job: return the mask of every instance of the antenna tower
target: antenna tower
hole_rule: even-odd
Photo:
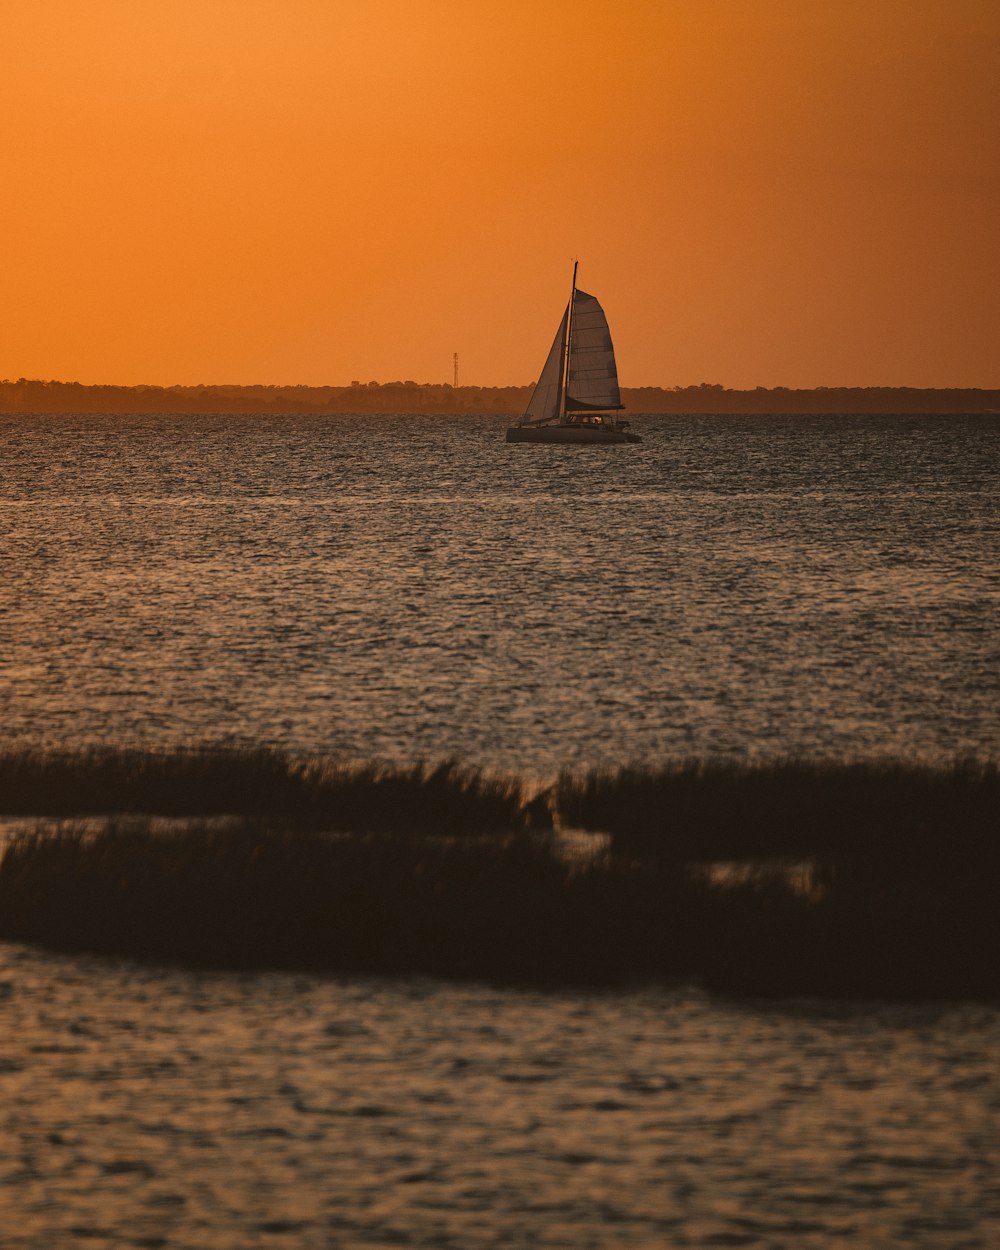
[[[456,389],[458,386],[458,367],[459,359],[458,354],[456,351],[453,356],[454,368],[454,380],[453,384]]]

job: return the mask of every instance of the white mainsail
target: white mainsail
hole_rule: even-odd
[[[597,298],[576,288],[573,298],[573,313],[570,331],[570,346],[565,411],[618,409],[622,407],[613,346],[607,319]]]
[[[560,396],[565,348],[567,317],[565,312],[535,388],[532,394],[524,417],[531,420],[545,420],[558,416],[560,411]]]

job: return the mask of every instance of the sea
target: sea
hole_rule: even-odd
[[[105,745],[273,744],[295,753],[402,762],[449,758],[543,783],[561,771],[692,758],[898,758],[936,763],[1000,755],[1000,416],[635,416],[642,444],[607,448],[506,445],[504,417],[90,415],[0,416],[0,745],[71,749]],[[639,1248],[706,1247],[994,1250],[1000,1243],[1000,1007],[994,1004],[731,1001],[691,987],[642,986],[602,993],[295,974],[202,972],[64,955],[0,944],[0,1248],[245,1247]]]
[[[262,742],[362,759],[457,759],[542,776],[567,768],[701,756],[901,756],[933,759],[1000,750],[998,475],[1000,471],[1000,416],[645,417],[633,421],[644,443],[610,448],[507,445],[502,417],[17,416],[0,418],[0,736],[49,746]]]

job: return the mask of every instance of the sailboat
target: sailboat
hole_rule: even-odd
[[[642,442],[615,414],[622,410],[613,345],[606,317],[597,299],[576,286],[578,262],[575,261],[570,299],[524,416],[506,431],[506,442],[597,444],[617,444]]]

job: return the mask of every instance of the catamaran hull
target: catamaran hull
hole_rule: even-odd
[[[607,427],[570,425],[566,425],[534,426],[515,426],[507,428],[506,439],[508,443],[522,442],[531,443],[605,445],[642,442],[638,435],[620,429]]]

